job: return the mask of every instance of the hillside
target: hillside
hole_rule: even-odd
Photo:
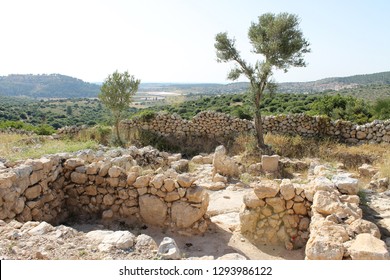
[[[27,75],[13,75],[0,76],[0,95],[11,96],[22,96],[36,98],[81,98],[96,97],[100,90],[100,85],[86,82],[79,79],[59,74]],[[309,93],[329,91],[342,91],[342,94],[350,95],[372,99],[379,97],[390,96],[390,71],[380,73],[342,77],[327,78],[315,81],[307,82],[296,82],[282,83],[278,84],[278,91],[285,93]],[[249,83],[245,82],[227,84],[207,83],[184,84],[178,83],[141,83],[139,90],[139,94],[154,92],[174,92],[187,95],[215,95],[237,93],[241,93],[247,91],[249,87]],[[373,88],[376,94],[371,94]]]
[[[327,78],[315,81],[306,82],[286,83],[280,83],[278,90],[281,92],[287,93],[291,92],[295,93],[314,92],[319,92],[331,90],[335,90],[350,89],[357,88],[361,86],[376,85],[390,85],[390,71],[386,72],[376,73],[373,74],[357,75],[345,77],[339,77]]]
[[[52,74],[34,75],[30,74],[24,75],[17,74],[19,75],[12,74],[7,76],[0,76],[0,94],[8,96],[22,96],[34,98],[69,98],[92,97],[96,97],[100,90],[100,86],[95,84],[85,82],[79,79],[59,74]]]
[[[337,91],[345,89],[343,93],[349,94],[346,91],[358,88],[365,87],[363,91],[367,91],[367,87],[380,86],[382,90],[386,87],[386,91],[390,85],[390,72],[384,72],[371,74],[348,76],[350,77],[339,77],[327,78],[315,81],[305,82],[294,82],[278,83],[278,92],[287,93],[310,93],[328,91]],[[150,92],[157,91],[178,92],[184,94],[201,94],[208,95],[230,93],[238,93],[247,91],[249,87],[249,82],[237,82],[239,83],[221,84],[185,84],[151,83],[141,84],[139,92]],[[355,92],[360,92],[355,90],[352,95],[359,95]]]

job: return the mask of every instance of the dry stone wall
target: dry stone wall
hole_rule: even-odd
[[[308,231],[310,223],[309,214],[311,210],[311,203],[305,196],[304,188],[298,184],[294,184],[288,179],[284,179],[280,182],[269,180],[252,183],[253,192],[251,192],[244,197],[244,204],[240,212],[241,233],[248,237],[252,241],[256,244],[260,245],[267,244],[284,244],[289,250],[303,247],[306,243],[309,237]]]
[[[267,132],[279,134],[289,134],[313,137],[329,137],[339,139],[346,142],[358,144],[372,142],[379,143],[383,142],[390,143],[390,120],[382,121],[376,120],[370,123],[362,125],[357,125],[347,121],[343,121],[339,120],[333,121],[328,118],[316,116],[312,117],[304,114],[294,114],[290,115],[263,116],[263,128],[265,133]],[[159,113],[152,119],[147,121],[140,119],[125,120],[121,125],[125,129],[137,128],[158,133],[164,136],[186,137],[197,136],[207,138],[224,137],[245,132],[253,131],[254,127],[254,123],[250,121],[236,118],[222,113],[207,111],[198,113],[192,120],[185,120],[176,114],[171,115],[164,113]]]
[[[78,219],[101,219],[106,222],[115,221],[132,222],[136,220],[149,224],[177,229],[184,232],[195,233],[204,232],[207,228],[208,219],[206,215],[209,200],[208,195],[202,188],[193,184],[195,179],[186,173],[178,173],[172,169],[163,171],[169,161],[173,167],[177,162],[173,157],[149,147],[142,149],[133,148],[103,152],[84,151],[77,154],[59,154],[35,160],[28,160],[13,166],[4,166],[0,171],[0,219],[7,221],[14,219],[23,222],[34,220],[55,223],[59,223],[71,217]],[[144,172],[152,164],[155,168],[159,166],[162,173]]]

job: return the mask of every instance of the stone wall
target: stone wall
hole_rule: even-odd
[[[288,134],[315,137],[329,137],[339,139],[342,141],[352,143],[365,143],[372,142],[379,143],[383,142],[390,143],[390,120],[382,121],[376,120],[370,123],[362,125],[357,125],[347,121],[333,121],[328,118],[315,116],[313,117],[302,114],[295,114],[291,115],[263,116],[263,128],[265,133],[269,132],[277,134]],[[222,113],[207,111],[198,113],[192,120],[185,120],[177,115],[171,115],[164,113],[159,113],[152,119],[147,121],[140,119],[127,120],[122,122],[123,129],[137,128],[158,133],[164,136],[186,137],[197,136],[207,138],[223,137],[245,132],[253,131],[254,127],[254,123],[250,121],[236,118]]]
[[[305,196],[304,188],[298,184],[294,184],[288,179],[283,179],[280,183],[276,181],[268,180],[250,184],[254,191],[244,196],[244,204],[240,212],[241,233],[248,237],[251,241],[258,245],[271,244],[275,245],[280,244],[285,245],[287,249],[300,248],[304,246],[309,237],[308,229],[310,222],[309,214],[311,210],[311,203]]]
[[[31,220],[55,223],[60,223],[70,218],[79,219],[101,219],[107,222],[115,221],[132,222],[136,220],[148,224],[173,228],[186,232],[194,233],[205,232],[208,220],[206,214],[209,199],[208,195],[202,188],[192,183],[196,180],[186,173],[178,173],[173,169],[167,169],[167,163],[174,167],[180,166],[174,157],[149,147],[141,149],[132,148],[103,152],[82,151],[76,154],[58,154],[35,160],[28,160],[12,166],[3,165],[0,169],[0,219],[7,221],[15,219],[21,222],[26,222]],[[151,165],[156,169],[160,167],[158,174],[149,169]]]

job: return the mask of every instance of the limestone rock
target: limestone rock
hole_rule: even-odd
[[[26,189],[25,193],[25,197],[29,200],[35,199],[36,198],[40,196],[42,189],[43,188],[39,185],[35,185]]]
[[[268,172],[273,173],[278,171],[279,165],[279,158],[281,158],[277,155],[267,156],[269,155],[262,155],[262,160],[261,158],[262,165],[262,169],[264,172]]]
[[[196,203],[201,203],[204,198],[205,195],[207,195],[203,188],[202,188],[199,186],[194,186],[196,187],[189,188],[187,189],[186,194],[186,198],[187,198],[189,202]]]
[[[254,191],[258,198],[261,199],[271,197],[275,197],[279,191],[280,189],[280,187],[278,183],[274,181],[269,181],[262,181],[258,183],[252,183],[251,186],[252,187],[254,188]]]
[[[219,260],[247,260],[247,258],[240,254],[236,253],[228,253],[230,254],[226,254],[216,259]]]
[[[168,237],[164,237],[163,241],[160,244],[158,249],[157,256],[158,257],[164,260],[179,260],[182,258],[181,253],[174,239]]]
[[[266,198],[266,203],[272,207],[274,213],[279,213],[285,210],[286,209],[285,204],[285,200],[279,197],[272,197],[270,198]]]
[[[294,198],[295,194],[295,188],[291,180],[287,179],[283,179],[280,185],[280,191],[282,195],[285,200],[289,200],[293,198]]]
[[[314,196],[312,208],[316,210],[319,213],[326,215],[330,215],[330,214],[339,212],[343,210],[342,203],[341,203],[339,198],[336,194],[326,191],[317,191]]]
[[[349,174],[340,174],[333,176],[332,181],[336,186],[340,192],[346,194],[351,195],[355,195],[359,192],[358,180],[349,176]]]
[[[365,233],[369,233],[375,237],[380,238],[381,236],[379,228],[373,223],[369,221],[361,219],[357,219],[349,225],[347,229],[348,231],[350,236],[354,236],[358,234]]]
[[[389,253],[386,246],[385,242],[375,237],[368,233],[363,233],[358,235],[352,243],[349,249],[350,256],[354,260],[389,260]]]
[[[232,177],[238,177],[239,173],[239,169],[238,166],[235,161],[231,158],[227,156],[225,147],[221,145],[216,148],[213,159],[213,164],[214,172],[225,176]]]
[[[105,235],[101,243],[110,245],[120,249],[126,249],[130,248],[134,245],[135,237],[131,232],[127,231],[116,231],[109,234]]]
[[[88,178],[89,177],[85,174],[77,172],[72,172],[71,175],[71,181],[77,184],[85,184],[87,182]]]
[[[158,245],[157,244],[152,237],[149,236],[145,234],[140,234],[142,235],[138,235],[135,242],[136,242],[135,246],[134,246],[136,250],[156,250],[158,249]]]
[[[177,177],[177,182],[181,187],[185,188],[189,188],[196,179],[189,174],[187,173],[183,173],[185,174],[179,174]]]
[[[167,217],[167,205],[156,196],[148,194],[146,194],[139,197],[139,202],[140,214],[143,220],[147,223],[160,226],[164,225],[164,223]]]
[[[310,238],[306,245],[305,254],[307,259],[312,260],[342,260],[344,253],[344,248],[342,243],[340,242],[329,240],[329,238],[323,236],[319,236],[315,238]]]
[[[123,169],[117,166],[114,166],[110,167],[108,171],[108,175],[112,178],[116,178],[119,177],[123,170]]]
[[[163,186],[165,178],[166,178],[165,175],[162,174],[158,174],[152,178],[149,183],[152,186],[157,189],[159,189]]]
[[[254,192],[249,192],[244,195],[243,200],[244,204],[249,208],[253,208],[262,207],[265,205],[265,201],[261,199],[260,200]]]
[[[172,204],[171,212],[171,216],[172,220],[176,225],[177,227],[182,228],[187,228],[191,227],[194,223],[203,217],[207,210],[208,202],[209,198],[207,194],[203,200],[200,208],[192,206],[189,204],[181,201],[177,201]]]
[[[133,185],[136,188],[141,188],[148,187],[150,179],[150,176],[148,175],[144,175],[146,176],[142,176],[138,177]]]
[[[33,235],[42,235],[46,234],[55,230],[55,228],[51,225],[46,222],[41,222],[40,224],[33,228],[28,231],[28,234]]]
[[[189,165],[189,161],[185,159],[180,159],[180,160],[172,162],[171,165],[171,166],[175,171],[180,172],[187,172],[188,170]]]
[[[375,175],[378,171],[378,169],[373,167],[373,166],[368,164],[364,164],[358,168],[359,174],[362,176],[367,177],[371,177]]]
[[[76,167],[83,166],[85,162],[83,159],[75,158],[69,158],[71,159],[67,159],[64,164],[64,167],[70,170],[74,170]]]

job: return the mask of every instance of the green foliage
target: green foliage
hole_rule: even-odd
[[[374,118],[377,119],[390,119],[390,98],[386,98],[384,99],[380,99],[376,101],[373,107],[374,114]]]
[[[146,110],[139,111],[139,113],[133,115],[133,118],[137,118],[141,120],[142,121],[147,122],[155,118],[156,114],[156,112],[152,110],[148,109],[144,109]]]
[[[122,142],[120,138],[119,128],[119,124],[124,112],[128,109],[130,105],[132,100],[132,96],[137,92],[140,80],[136,79],[126,71],[123,74],[116,71],[114,73],[109,75],[104,82],[101,88],[101,91],[98,96],[101,101],[111,112],[113,116],[117,139],[118,144],[122,146]]]
[[[281,69],[287,72],[290,67],[302,67],[306,66],[303,56],[310,51],[308,41],[304,38],[302,33],[299,28],[299,19],[296,15],[285,13],[276,14],[267,13],[260,16],[257,23],[252,23],[249,29],[248,36],[253,48],[254,53],[262,55],[264,59],[258,61],[253,65],[242,59],[235,45],[235,40],[229,38],[226,32],[217,34],[215,38],[215,45],[218,62],[235,62],[235,67],[228,73],[228,79],[236,80],[242,75],[246,76],[250,82],[250,89],[253,96],[254,113],[255,115],[254,119],[257,139],[259,147],[264,150],[267,148],[264,142],[262,127],[262,121],[260,112],[263,93],[267,88],[271,93],[275,91],[275,84],[271,79],[274,69]]]
[[[372,116],[370,105],[362,99],[357,99],[353,97],[349,96],[342,96],[339,94],[335,95],[325,95],[311,105],[311,110],[310,114],[315,115],[325,115],[333,119],[341,119],[351,121],[356,123],[361,124],[369,122]]]

